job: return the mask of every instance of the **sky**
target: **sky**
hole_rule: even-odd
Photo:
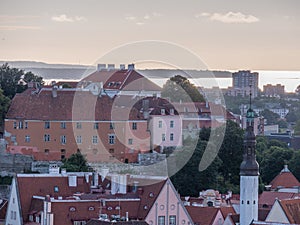
[[[122,46],[131,46],[131,43],[149,43],[148,40],[154,40],[163,44],[178,47],[192,53],[209,69],[226,70],[248,69],[255,70],[275,70],[300,71],[300,0],[258,0],[244,1],[230,0],[226,1],[220,0],[166,0],[162,1],[154,0],[150,1],[142,0],[43,0],[0,0],[0,60],[8,61],[15,60],[23,60],[40,61],[48,63],[66,63],[90,65],[102,60],[104,56]],[[180,66],[185,67],[191,67],[188,60],[178,52],[165,52],[178,61],[183,62]],[[151,51],[151,56],[146,54],[149,60],[156,61],[158,56],[168,48],[148,48],[147,51]],[[108,59],[112,61],[103,63],[115,63],[118,52]],[[127,51],[125,55],[131,55],[136,52]],[[142,56],[144,50],[140,50]]]

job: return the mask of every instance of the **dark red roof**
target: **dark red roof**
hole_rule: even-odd
[[[295,195],[299,195],[298,194],[292,193],[282,192],[268,191],[264,191],[259,197],[259,207],[267,208],[271,208],[277,199],[281,200],[286,199],[291,199],[295,197]]]
[[[32,196],[44,196],[49,195],[52,197],[64,196],[62,197],[72,196],[76,192],[81,192],[85,193],[89,191],[89,184],[85,182],[85,177],[77,177],[77,187],[69,187],[68,180],[68,176],[45,176],[33,175],[29,176],[23,175],[18,175],[16,180],[18,187],[21,205],[23,219],[26,219],[32,208],[31,209]],[[54,188],[56,185],[58,188],[58,192],[54,192]]]
[[[227,206],[229,207],[220,207],[220,210],[225,221],[226,217],[230,214],[233,215],[237,214],[236,213],[233,207],[231,206]]]
[[[194,224],[205,225],[212,225],[216,217],[219,210],[218,208],[210,207],[204,207],[190,206],[186,206],[186,208],[193,221]]]
[[[13,99],[6,117],[8,119],[46,120],[67,121],[77,120],[98,121],[125,120],[143,120],[144,118],[141,109],[142,104],[139,97],[135,98],[124,96],[119,96],[112,98],[105,96],[98,97],[86,91],[79,91],[63,89],[57,90],[57,97],[52,97],[52,89],[43,89],[37,94],[33,94],[31,90],[27,90],[21,94],[17,94]],[[159,98],[152,97],[148,97],[150,107],[161,107],[170,108],[171,106],[167,104],[167,101]],[[124,117],[124,115],[128,115],[128,117]],[[138,102],[136,106],[134,104]]]
[[[109,222],[97,219],[90,219],[92,220],[88,221],[86,225],[148,225],[148,223],[144,221],[125,221]]]
[[[97,71],[86,77],[82,79],[81,83],[85,81],[100,82],[104,83],[103,84],[103,88],[107,90],[126,90],[130,91],[132,90],[139,91],[143,90],[150,91],[161,91],[161,88],[157,85],[134,70],[109,70],[111,71],[104,70],[100,70],[102,71]]]

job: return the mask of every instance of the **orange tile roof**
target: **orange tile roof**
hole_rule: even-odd
[[[288,218],[290,222],[291,223],[296,224],[300,224],[300,199],[291,199],[287,200],[281,200],[279,201],[282,208]]]
[[[283,171],[275,177],[270,183],[271,187],[271,189],[276,189],[278,187],[291,188],[297,186],[295,187],[299,187],[300,185],[300,184],[296,177],[290,172]]]

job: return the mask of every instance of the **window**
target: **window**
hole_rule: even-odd
[[[160,120],[158,124],[158,127],[161,128],[162,128],[162,121]]]
[[[132,145],[133,143],[133,139],[129,138],[131,139],[128,139],[128,145]]]
[[[94,136],[92,136],[92,142],[93,144],[97,144],[98,142],[98,136],[96,135]]]
[[[50,142],[50,135],[49,134],[45,134],[44,137],[44,141],[46,142]]]
[[[166,139],[166,135],[164,134],[162,134],[162,141],[165,141]]]
[[[49,153],[49,149],[45,149],[44,152],[47,156]]]
[[[165,109],[161,109],[161,115],[165,115]]]
[[[109,134],[109,144],[115,144],[115,135],[113,134]]]
[[[174,109],[172,109],[174,108],[170,109],[170,115],[174,115]]]
[[[65,122],[61,122],[60,126],[61,128],[62,129],[66,129],[66,123]]]
[[[30,141],[30,137],[31,136],[27,135],[25,137],[25,142],[29,143]]]
[[[25,122],[25,129],[28,129],[28,122]]]
[[[94,129],[99,129],[99,123],[95,122],[97,123],[94,123],[94,127],[93,125]]]
[[[13,124],[13,128],[16,129],[17,129],[17,122],[14,121]]]
[[[66,150],[65,149],[61,149],[61,160],[65,159]]]
[[[132,128],[133,130],[137,130],[137,123],[135,122],[132,123]]]
[[[57,192],[55,193],[59,192],[59,187],[58,186],[54,186],[54,192]]]
[[[170,128],[174,128],[174,121],[172,119],[170,122]]]
[[[158,225],[165,225],[165,216],[158,216]]]
[[[76,136],[76,142],[77,144],[81,144],[82,142],[82,136]]]
[[[23,129],[23,121],[19,121],[19,129]]]
[[[174,134],[172,133],[170,133],[170,141],[174,141]]]
[[[172,225],[176,225],[176,216],[174,215],[170,215],[169,218],[169,224]]]
[[[16,135],[12,135],[11,137],[11,141],[14,142],[16,142]]]
[[[114,129],[114,123],[112,122],[110,122],[110,126],[109,129]]]
[[[66,136],[64,135],[62,135],[60,139],[61,139],[61,143],[64,144],[66,144]]]
[[[45,121],[44,128],[46,129],[50,129],[50,122],[49,121]]]
[[[109,153],[113,154],[114,153],[114,149],[110,148],[112,149],[109,149]]]
[[[76,124],[76,128],[79,129],[83,128],[82,127],[82,126],[81,122],[77,122]]]

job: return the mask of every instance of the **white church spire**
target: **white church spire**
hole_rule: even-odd
[[[245,135],[244,139],[243,154],[243,161],[240,167],[240,225],[248,225],[254,220],[258,221],[258,186],[259,166],[256,160],[256,156],[255,152],[256,142],[254,131],[254,120],[255,116],[254,112],[251,107],[251,92],[250,95],[250,106],[247,112],[247,126]]]

